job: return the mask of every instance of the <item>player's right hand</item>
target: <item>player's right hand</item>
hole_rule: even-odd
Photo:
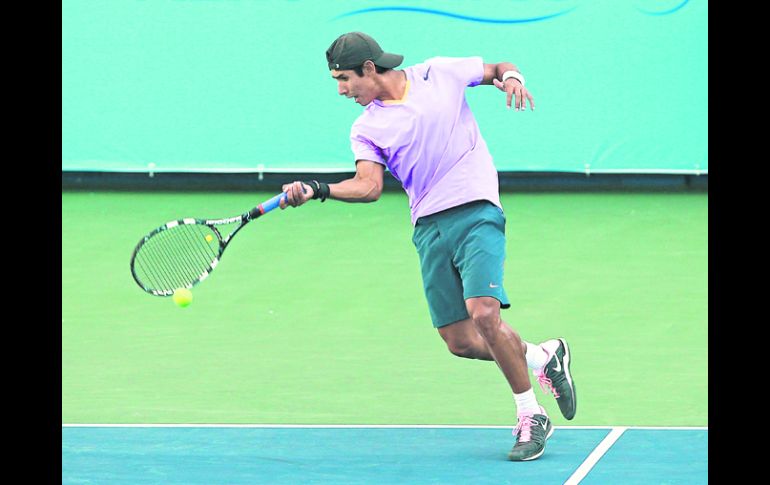
[[[289,206],[296,207],[302,205],[313,197],[314,193],[313,188],[299,181],[288,184],[284,184],[282,187],[282,191],[288,195],[285,200],[282,198],[279,205],[282,210]]]

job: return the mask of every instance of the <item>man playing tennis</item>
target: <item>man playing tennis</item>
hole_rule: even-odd
[[[543,389],[553,394],[565,419],[573,419],[576,409],[575,389],[569,369],[571,355],[565,339],[553,339],[537,345],[526,342],[501,318],[500,309],[511,307],[503,285],[503,265],[505,257],[505,218],[499,198],[498,173],[465,98],[465,87],[493,85],[506,94],[506,107],[524,112],[528,100],[534,110],[533,98],[524,85],[524,77],[512,63],[487,64],[479,57],[457,58],[435,57],[402,70],[394,70],[403,60],[403,56],[385,53],[373,38],[358,31],[337,37],[326,52],[327,64],[341,94],[366,108],[352,126],[350,138],[356,164],[355,177],[333,184],[298,181],[282,186],[287,198],[280,208],[296,207],[312,199],[334,199],[349,202],[374,202],[381,196],[385,166],[400,181],[409,198],[414,243],[419,255],[424,288],[433,324],[453,354],[465,358],[495,361],[512,389],[519,421],[513,431],[516,441],[508,456],[511,461],[532,460],[541,456],[553,428],[545,410],[538,404],[526,369],[531,368]]]

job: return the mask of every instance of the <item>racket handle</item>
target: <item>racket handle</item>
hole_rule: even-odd
[[[272,198],[260,204],[256,207],[250,211],[250,219],[256,218],[278,207],[279,207],[281,200],[286,200],[287,194],[285,193],[280,193]]]

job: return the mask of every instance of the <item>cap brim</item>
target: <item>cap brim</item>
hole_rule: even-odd
[[[403,62],[403,56],[394,54],[387,53],[383,53],[379,58],[373,61],[376,65],[387,68],[395,68]]]

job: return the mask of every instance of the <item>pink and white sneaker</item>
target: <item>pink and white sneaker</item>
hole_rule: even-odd
[[[546,341],[540,345],[550,357],[543,368],[533,372],[544,392],[553,394],[561,412],[567,420],[573,419],[576,413],[576,398],[574,381],[570,372],[571,355],[569,347],[565,339],[559,338]]]
[[[535,414],[519,414],[517,426],[513,429],[512,434],[516,438],[516,442],[508,455],[509,460],[514,461],[530,461],[538,458],[544,453],[546,441],[553,433],[553,428],[550,420],[544,408],[540,406],[541,413]]]

